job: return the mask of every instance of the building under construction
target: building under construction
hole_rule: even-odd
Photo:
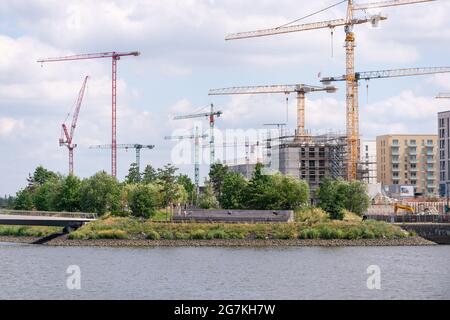
[[[345,178],[346,170],[346,136],[342,134],[323,134],[325,135],[297,137],[282,137],[278,142],[271,146],[271,157],[269,162],[271,171],[293,176],[303,180],[307,181],[312,190],[316,189],[324,177],[341,178]]]

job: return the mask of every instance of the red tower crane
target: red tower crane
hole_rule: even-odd
[[[70,129],[70,133],[65,123],[62,124],[62,132],[61,137],[59,140],[59,145],[61,146],[65,145],[69,151],[69,175],[74,175],[74,165],[73,152],[77,145],[73,143],[73,139],[81,106],[82,101],[84,96],[87,81],[89,77],[87,75],[84,80],[83,84],[79,92],[76,104]]]
[[[121,57],[126,56],[139,56],[141,52],[135,51],[131,52],[107,52],[103,53],[81,54],[77,55],[60,57],[50,58],[46,58],[37,60],[38,63],[55,62],[63,61],[84,60],[106,58],[112,58],[112,137],[111,160],[111,172],[112,176],[116,177],[117,173],[117,146],[116,133],[117,129],[116,124],[116,111],[117,79],[117,61],[121,59]]]

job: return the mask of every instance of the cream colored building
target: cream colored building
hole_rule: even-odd
[[[438,135],[386,135],[377,137],[377,178],[378,182],[386,186],[394,185],[407,186],[414,186],[416,194],[421,194],[427,196],[438,195],[438,165],[437,161],[438,157]]]

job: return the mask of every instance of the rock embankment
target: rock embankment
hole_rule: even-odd
[[[62,236],[46,243],[45,245],[54,246],[89,247],[114,247],[118,248],[123,247],[199,247],[344,247],[367,246],[425,246],[436,245],[435,243],[419,237],[412,237],[397,239],[367,239],[349,240],[339,239],[329,240],[317,239],[275,240],[218,240],[157,240],[135,239],[109,239],[87,240],[69,240],[66,236]],[[0,237],[0,242],[9,242],[25,244],[31,244],[39,238],[21,237]]]

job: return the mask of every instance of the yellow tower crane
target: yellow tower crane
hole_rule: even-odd
[[[233,40],[260,37],[287,33],[330,28],[332,31],[336,27],[344,26],[346,35],[345,43],[346,55],[346,115],[348,148],[347,157],[347,176],[349,180],[355,180],[357,176],[357,164],[359,156],[359,120],[358,91],[355,74],[355,60],[354,56],[355,40],[355,35],[353,31],[353,26],[370,22],[373,25],[377,25],[379,21],[388,19],[387,17],[380,14],[374,15],[367,15],[364,17],[355,17],[354,13],[358,11],[361,12],[371,9],[435,1],[436,0],[398,0],[382,1],[370,3],[355,4],[353,0],[343,0],[316,13],[322,12],[347,1],[347,18],[296,25],[292,25],[294,22],[275,28],[247,32],[231,34],[226,37],[226,40]]]

